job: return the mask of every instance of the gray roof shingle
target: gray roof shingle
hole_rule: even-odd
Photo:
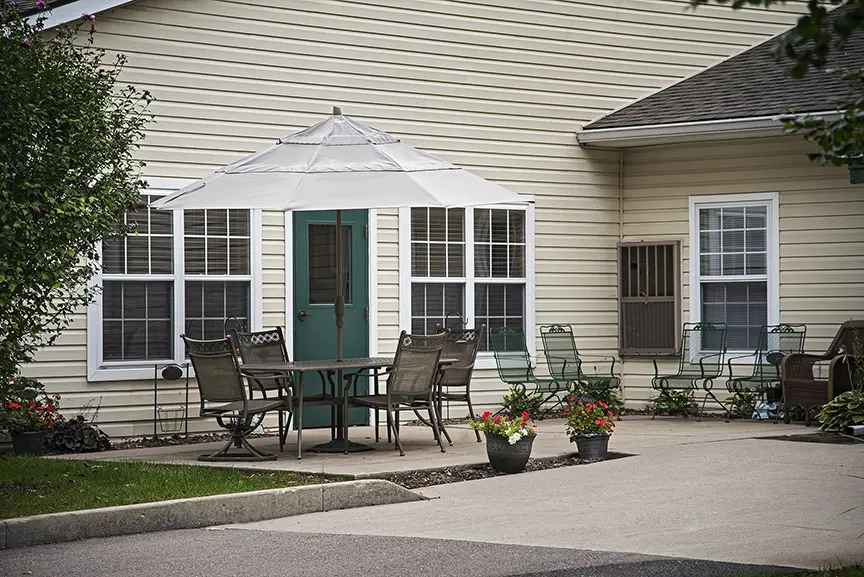
[[[838,100],[848,95],[849,85],[840,74],[827,72],[832,67],[858,68],[864,64],[864,34],[857,32],[849,38],[842,50],[831,50],[825,69],[812,69],[803,79],[793,79],[787,72],[788,67],[777,62],[771,51],[778,38],[773,38],[697,74],[594,121],[585,126],[585,130],[690,122],[771,116],[790,110],[797,113],[836,110]]]

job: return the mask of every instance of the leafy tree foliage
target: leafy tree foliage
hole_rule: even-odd
[[[151,99],[148,93],[116,84],[125,60],[122,56],[112,59],[93,45],[92,17],[85,15],[76,26],[44,31],[44,14],[29,21],[21,16],[14,2],[0,0],[0,378],[15,375],[21,363],[30,362],[38,347],[49,344],[72,322],[74,313],[91,300],[94,289],[89,282],[98,263],[96,247],[102,239],[130,231],[118,226],[124,212],[134,206],[144,185],[139,176],[142,164],[132,156],[142,137],[144,125],[152,118],[146,111]]]
[[[793,77],[801,78],[814,69],[825,69],[830,52],[841,50],[852,35],[864,33],[864,0],[809,0],[807,4],[808,12],[799,18],[794,28],[780,39],[774,49],[778,61],[790,64],[789,72]],[[810,154],[810,159],[837,165],[864,160],[864,66],[850,70],[836,70],[849,84],[849,96],[837,105],[840,116],[831,119],[794,115],[787,115],[784,119],[787,132],[802,134],[808,140],[819,146],[820,152]],[[735,10],[747,7],[768,7],[786,4],[788,0],[690,0],[693,6],[715,3],[730,5]]]

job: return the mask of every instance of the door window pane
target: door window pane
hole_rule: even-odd
[[[165,360],[173,357],[173,335],[171,329],[171,321],[173,314],[173,281],[135,281],[105,280],[103,284],[103,360],[108,361],[149,360]]]
[[[309,281],[309,304],[334,304],[336,296],[336,224],[310,224],[308,229]],[[350,304],[352,300],[351,289],[352,282],[351,269],[351,225],[342,225],[342,283],[343,296],[346,304]]]

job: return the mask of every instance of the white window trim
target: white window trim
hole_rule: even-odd
[[[161,360],[102,362],[103,329],[102,324],[102,291],[97,293],[87,310],[87,366],[88,382],[139,380],[151,380],[154,376],[154,366],[175,363],[185,367],[185,347],[180,336],[184,329],[184,319],[175,312],[183,310],[185,298],[185,279],[183,275],[184,237],[175,233],[182,229],[182,211],[173,211],[174,239],[174,275],[164,275],[174,280],[174,358]],[[262,222],[260,210],[251,210],[250,219],[250,330],[260,330],[262,325],[262,250],[261,233]],[[146,178],[150,190],[171,192],[181,189],[196,180],[190,179]],[[96,271],[91,281],[95,286],[102,287],[102,269]],[[96,248],[101,260],[101,242]],[[143,275],[150,279],[159,275]],[[224,276],[225,280],[231,280],[231,276]],[[188,278],[197,278],[201,275],[193,275]]]
[[[522,195],[531,201],[528,205],[512,204],[480,205],[475,207],[466,207],[465,226],[465,245],[466,271],[474,269],[474,244],[473,209],[520,209],[526,211],[525,268],[525,280],[517,279],[489,279],[493,282],[525,284],[525,334],[528,351],[534,362],[537,354],[535,284],[536,269],[535,256],[535,207],[533,195]],[[410,331],[411,323],[411,266],[410,207],[401,207],[399,212],[399,322],[401,329]],[[472,275],[463,279],[465,286],[465,313],[469,326],[473,326],[474,312],[474,286],[478,281]],[[493,352],[482,352],[478,354],[475,366],[479,369],[495,369],[496,365]],[[446,279],[435,277],[427,280],[436,283],[461,280],[453,278]],[[424,279],[414,279],[420,282]]]
[[[767,205],[767,237],[766,241],[767,255],[767,325],[780,324],[779,290],[779,192],[701,196],[689,197],[689,232],[690,236],[689,271],[690,290],[689,315],[691,324],[701,322],[701,276],[699,272],[700,252],[699,209]],[[727,360],[731,356],[752,355],[753,351],[727,350],[726,355]],[[735,359],[732,364],[741,364],[752,363],[752,359]],[[729,277],[729,280],[743,279],[747,277]]]

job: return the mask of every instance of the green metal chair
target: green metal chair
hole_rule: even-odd
[[[757,348],[753,354],[730,357],[727,361],[729,378],[726,383],[727,390],[761,419],[761,415],[757,408],[756,400],[765,401],[767,393],[778,390],[781,382],[781,362],[787,355],[804,351],[806,332],[806,325],[781,324],[761,327]],[[733,361],[751,357],[753,362],[746,376],[733,377]],[[727,410],[727,422],[731,415],[731,410]]]
[[[582,392],[590,394],[602,393],[610,389],[620,388],[620,379],[614,375],[615,357],[605,357],[600,360],[604,365],[611,360],[607,373],[600,374],[596,368],[599,363],[595,363],[590,375],[585,373],[585,367],[590,363],[581,357],[576,346],[571,325],[541,325],[540,332],[544,347],[544,353],[550,373],[555,380],[563,384],[568,389],[579,388]]]
[[[705,394],[703,399],[702,406],[697,413],[697,420],[701,421],[701,417],[709,397],[726,410],[725,405],[712,392],[714,380],[721,376],[726,349],[726,326],[722,324],[698,323],[684,323],[677,373],[661,375],[658,368],[657,359],[653,359],[655,375],[651,383],[653,388],[658,391],[661,397],[671,399],[669,391],[678,390],[694,391],[701,388]],[[651,418],[656,417],[656,405]],[[685,407],[684,414],[688,416]]]
[[[540,379],[535,376],[530,355],[527,348],[524,333],[521,328],[502,327],[496,330],[492,330],[490,334],[495,359],[500,379],[506,384],[524,392],[532,394],[540,394],[545,396],[544,404],[555,398],[555,403],[545,411],[544,416],[563,404],[564,400],[560,397],[558,393],[569,393],[565,382],[563,389],[560,381],[553,379]]]

